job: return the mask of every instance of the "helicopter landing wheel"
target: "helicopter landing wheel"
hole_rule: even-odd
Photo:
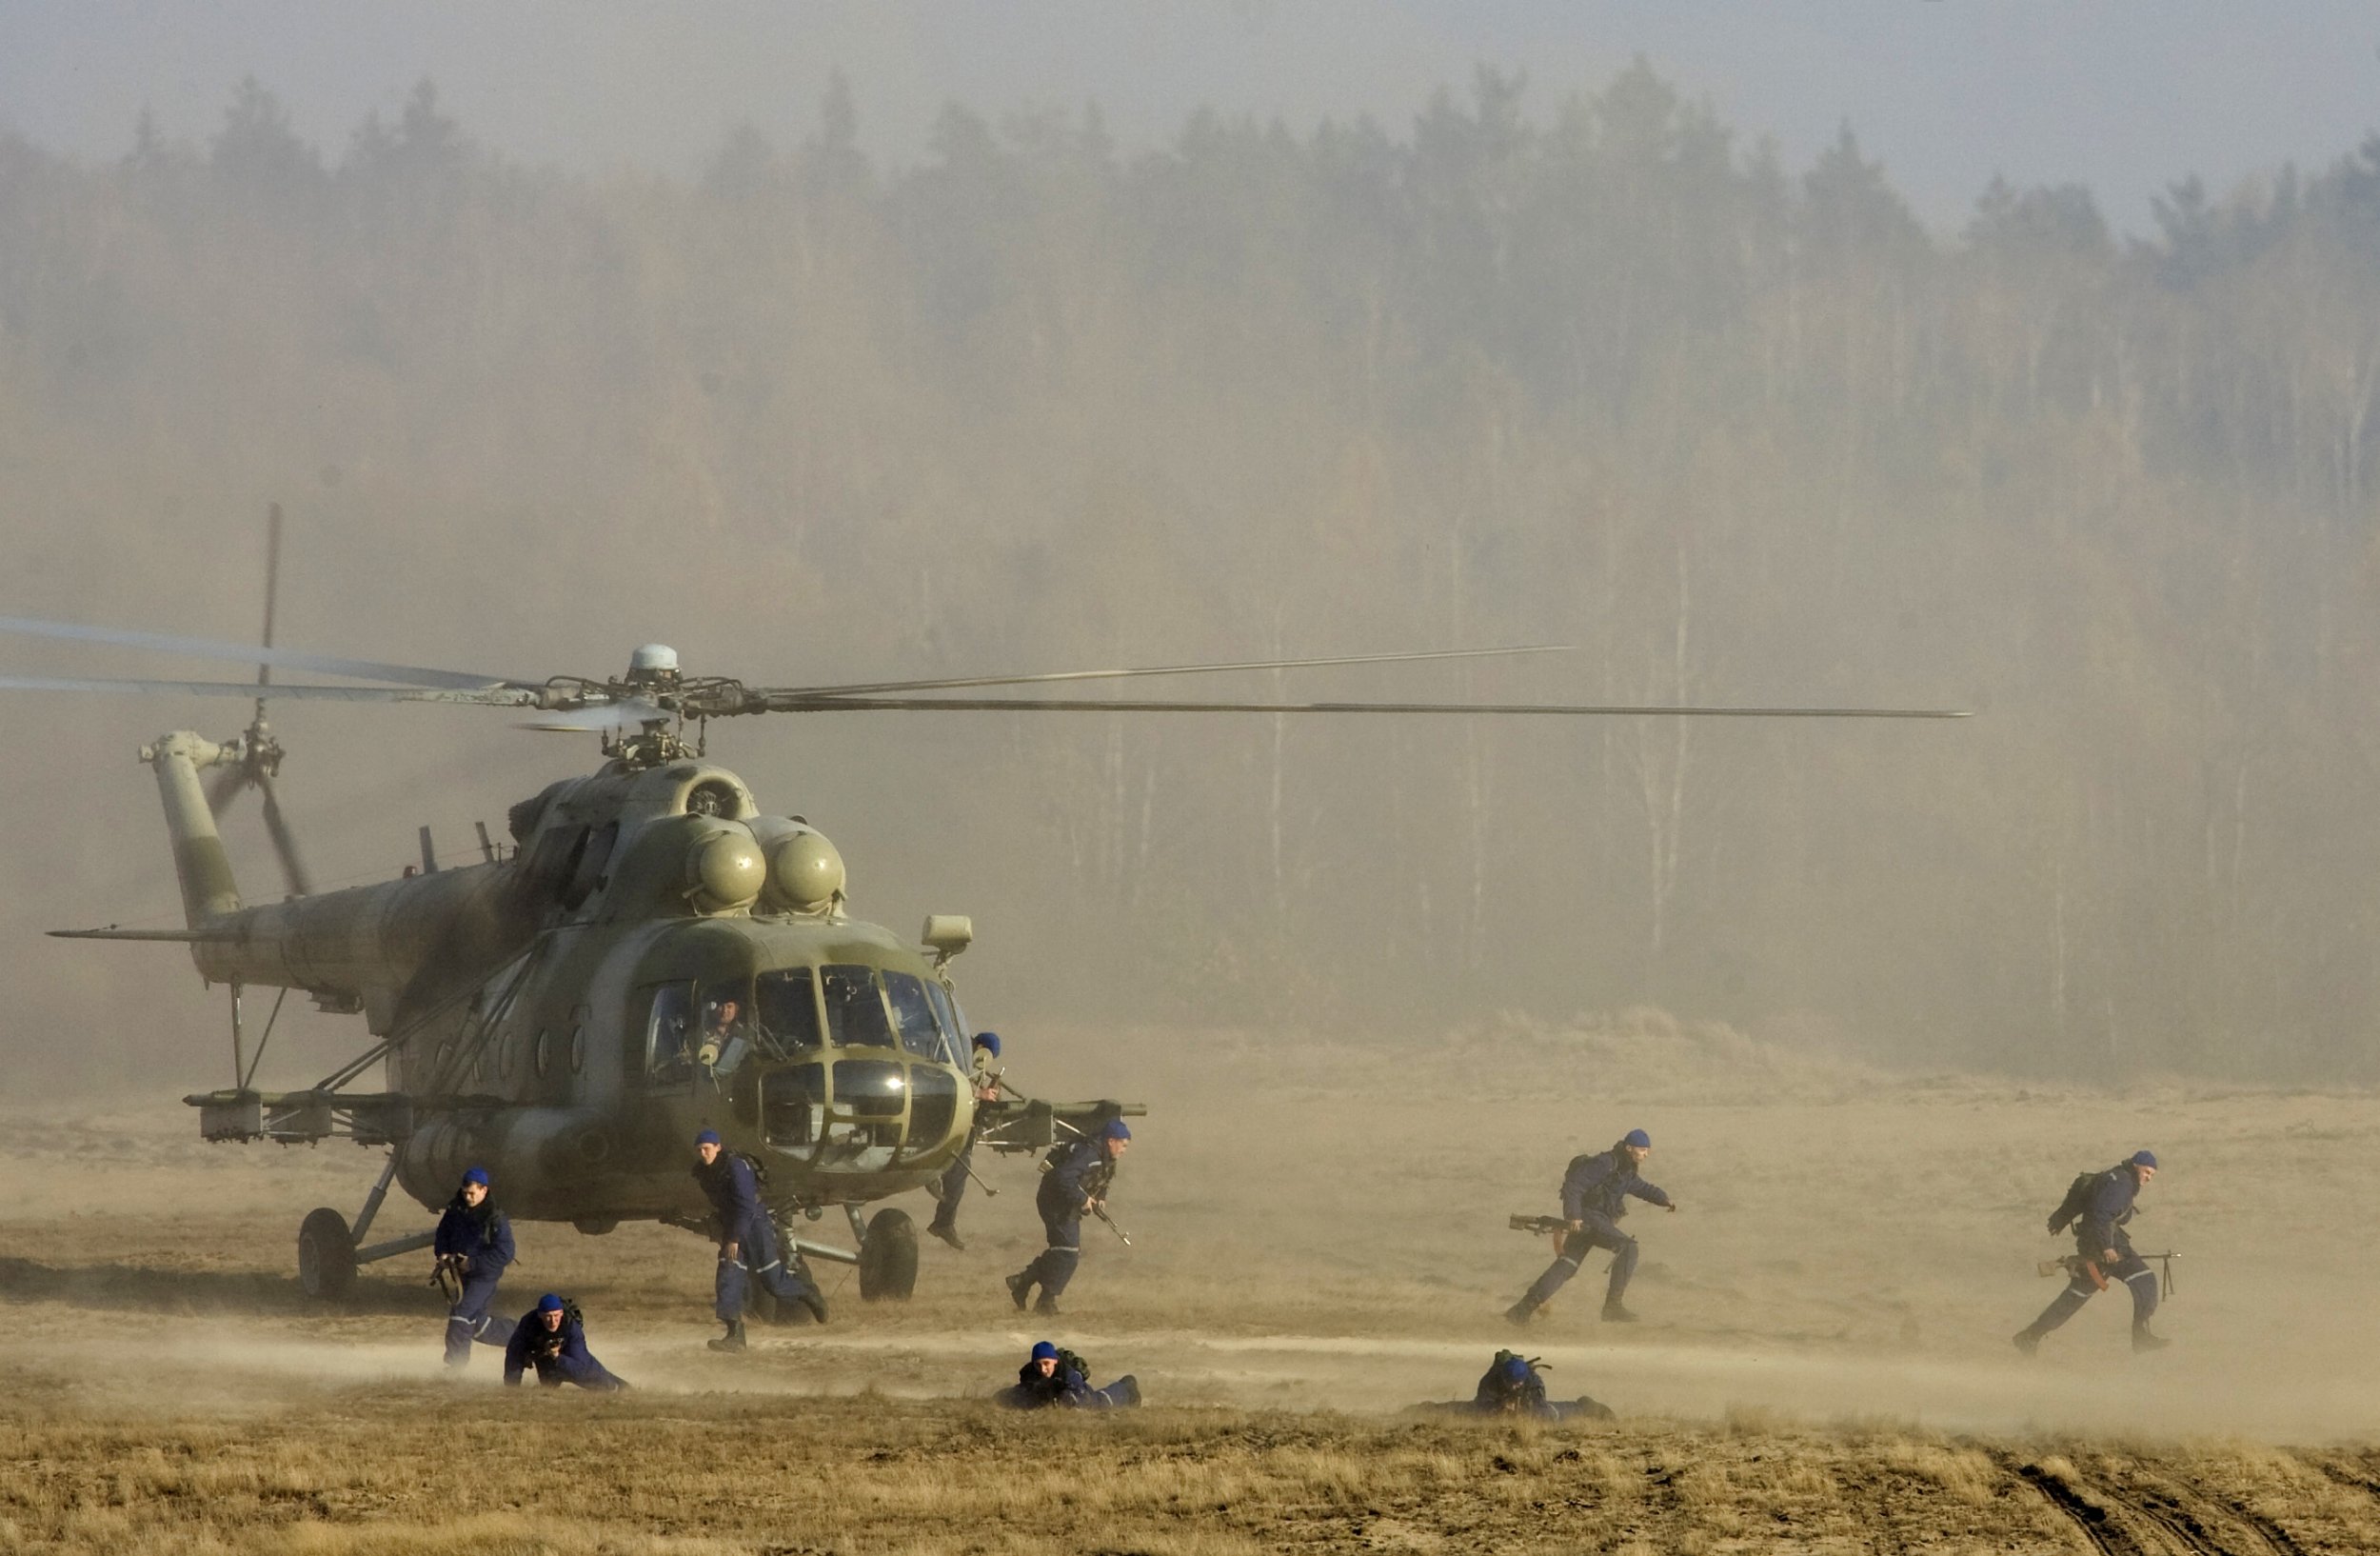
[[[918,1266],[918,1247],[914,1223],[905,1211],[889,1207],[881,1211],[870,1221],[861,1246],[859,1267],[860,1292],[863,1301],[909,1300],[914,1290]]]
[[[303,1221],[298,1236],[298,1273],[300,1286],[307,1297],[336,1302],[351,1294],[357,1272],[356,1248],[347,1223],[339,1211],[324,1207],[311,1211]]]

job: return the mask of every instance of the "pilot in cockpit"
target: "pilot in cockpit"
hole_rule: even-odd
[[[732,1070],[749,1048],[749,1036],[739,1001],[730,994],[706,1001],[701,1040],[696,1054],[697,1063],[705,1070]]]

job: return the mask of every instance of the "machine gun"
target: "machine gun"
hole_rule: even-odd
[[[1569,1230],[1569,1223],[1557,1216],[1512,1214],[1507,1222],[1510,1228],[1538,1235],[1558,1235]]]
[[[1083,1140],[1113,1119],[1146,1116],[1146,1105],[1104,1100],[1091,1102],[1059,1103],[1011,1094],[977,1106],[979,1143],[1002,1154],[1045,1150],[1061,1140]]]
[[[2086,1280],[2095,1290],[2104,1290],[2108,1284],[2106,1273],[2097,1263],[2077,1254],[2069,1254],[2053,1260],[2040,1261],[2037,1265],[2037,1274],[2042,1277],[2060,1275]],[[2154,1262],[2160,1267],[2161,1297],[2172,1298],[2176,1290],[2172,1273],[2172,1261],[2182,1256],[2177,1251],[2167,1251],[2136,1254],[2144,1263]],[[1515,1218],[1517,1226],[1520,1218]]]

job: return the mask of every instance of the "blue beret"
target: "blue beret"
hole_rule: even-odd
[[[479,1166],[471,1166],[463,1175],[463,1184],[475,1184],[486,1187],[490,1183],[489,1175],[484,1167]]]
[[[995,1031],[985,1030],[976,1034],[972,1040],[972,1046],[987,1049],[995,1059],[1001,1055],[1001,1039]]]
[[[1036,1342],[1032,1348],[1030,1360],[1037,1362],[1045,1359],[1057,1360],[1060,1352],[1053,1343],[1046,1341]]]
[[[2152,1151],[2145,1148],[2134,1153],[2130,1159],[2130,1165],[2155,1169],[2157,1166],[2157,1159]]]
[[[563,1310],[564,1307],[563,1301],[557,1294],[549,1292],[540,1298],[537,1305],[537,1310],[541,1312],[558,1312]]]
[[[1648,1133],[1640,1128],[1632,1130],[1623,1138],[1622,1145],[1649,1149],[1652,1144]]]
[[[1120,1118],[1109,1121],[1102,1130],[1101,1137],[1107,1140],[1129,1141],[1132,1137],[1131,1132],[1123,1121]]]
[[[714,1129],[704,1128],[696,1135],[694,1144],[698,1147],[705,1145],[718,1146],[722,1144],[721,1135]]]

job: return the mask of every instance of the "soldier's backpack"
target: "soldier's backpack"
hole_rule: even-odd
[[[2047,1227],[2052,1235],[2059,1234],[2077,1222],[2088,1207],[2092,1186],[2101,1174],[2097,1171],[2085,1171],[2073,1180],[2058,1207],[2048,1218]]]
[[[1502,1411],[1534,1413],[1546,1405],[1545,1384],[1537,1369],[1540,1362],[1509,1350],[1498,1350],[1478,1386],[1474,1403],[1483,1408]]]
[[[765,1186],[768,1182],[768,1170],[767,1164],[750,1153],[739,1150],[728,1153],[743,1162],[751,1170],[757,1186]]]
[[[1089,1385],[1090,1369],[1088,1363],[1077,1353],[1061,1346],[1058,1349],[1059,1370],[1061,1378],[1070,1371],[1082,1380],[1085,1386]]]

